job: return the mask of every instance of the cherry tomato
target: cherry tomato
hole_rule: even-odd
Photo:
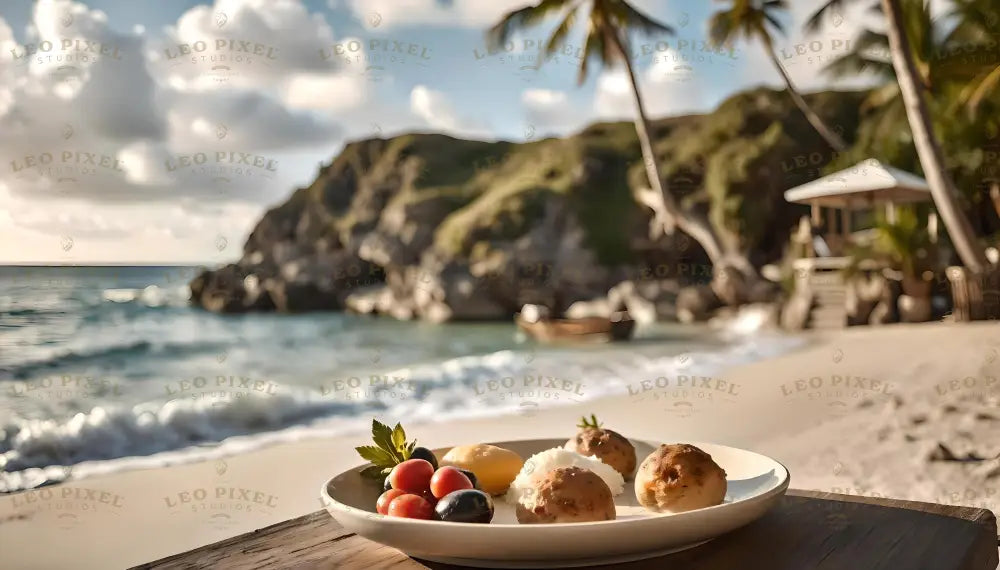
[[[468,489],[473,489],[473,485],[469,478],[457,468],[448,466],[439,469],[434,473],[430,480],[430,489],[432,493],[436,498],[440,499],[454,491]]]
[[[388,508],[393,499],[406,494],[406,492],[398,489],[391,489],[384,492],[377,500],[376,509],[379,514],[386,515],[388,514]]]
[[[387,515],[394,517],[421,519],[428,520],[433,518],[434,514],[434,507],[427,500],[417,495],[409,494],[405,494],[395,498],[390,502],[387,511]]]
[[[429,462],[423,459],[410,459],[400,463],[393,468],[388,477],[391,483],[393,489],[399,489],[411,493],[418,494],[425,490],[429,489],[431,479],[434,473],[434,468]]]

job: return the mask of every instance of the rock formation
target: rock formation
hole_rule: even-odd
[[[508,318],[526,302],[601,314],[623,304],[643,319],[704,319],[722,303],[750,302],[707,287],[713,271],[702,249],[688,236],[651,231],[652,212],[636,200],[645,176],[632,123],[601,123],[563,139],[552,138],[524,143],[467,141],[440,134],[411,134],[349,143],[308,187],[298,189],[282,204],[268,210],[247,238],[240,261],[199,274],[191,283],[192,302],[215,312],[345,310],[435,321]],[[784,203],[780,191],[815,175],[820,165],[833,158],[783,93],[762,89],[734,96],[712,114],[664,119],[653,123],[664,174],[677,198],[711,219],[713,224],[761,262],[777,257],[803,207]],[[857,120],[852,95],[837,93],[821,111],[846,121]],[[697,288],[685,294],[681,286]]]

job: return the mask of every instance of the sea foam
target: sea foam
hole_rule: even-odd
[[[123,407],[107,402],[65,420],[11,417],[0,428],[0,492],[33,487],[66,476],[71,466],[73,478],[139,467],[162,466],[247,450],[272,443],[329,435],[362,428],[374,416],[405,419],[408,424],[449,419],[517,413],[578,402],[609,395],[628,393],[628,385],[636,379],[673,374],[715,374],[730,366],[779,354],[801,343],[800,338],[755,336],[720,349],[692,352],[681,355],[624,349],[587,353],[553,350],[546,352],[506,350],[415,365],[364,378],[331,381],[313,389],[283,385],[277,394],[225,399],[177,399]],[[545,397],[554,394],[567,397]]]

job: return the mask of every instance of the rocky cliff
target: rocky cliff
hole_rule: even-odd
[[[439,134],[411,134],[349,143],[331,163],[322,167],[312,185],[296,190],[286,202],[268,211],[252,231],[237,263],[204,272],[191,282],[192,302],[217,312],[349,310],[436,321],[506,318],[528,301],[567,308],[571,303],[606,296],[611,287],[629,279],[628,293],[651,300],[660,316],[669,316],[678,286],[708,279],[707,260],[698,245],[684,236],[650,235],[650,211],[633,197],[645,182],[638,143],[632,123],[602,123],[564,139],[552,138],[524,143],[468,141]],[[760,264],[779,256],[789,230],[803,210],[783,201],[782,190],[810,179],[834,157],[784,93],[761,89],[733,96],[712,113],[654,121],[657,154],[671,188],[687,204],[702,211],[723,234]],[[809,97],[820,114],[849,139],[855,130],[861,93],[822,93]]]

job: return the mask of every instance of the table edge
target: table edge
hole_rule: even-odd
[[[905,509],[957,518],[988,527],[992,527],[994,535],[998,535],[996,515],[992,511],[983,508],[905,500],[886,497],[874,497],[859,495],[848,495],[801,489],[788,488],[786,492],[786,496],[844,502]],[[271,533],[326,517],[343,533],[329,537],[332,540],[345,538],[355,534],[346,530],[323,509],[290,519],[168,556],[131,567],[128,570],[140,570],[146,568],[151,568],[179,560],[189,556],[194,552],[228,547],[244,541],[248,536]]]

